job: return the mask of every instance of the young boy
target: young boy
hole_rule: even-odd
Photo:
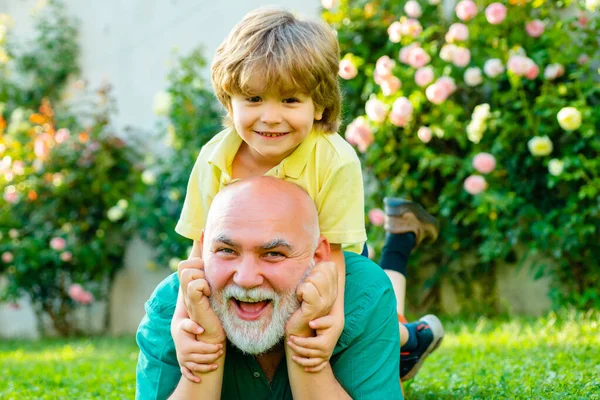
[[[311,371],[318,371],[325,366],[344,327],[344,299],[345,267],[342,249],[360,253],[366,240],[364,221],[364,198],[360,163],[353,148],[335,132],[339,126],[341,99],[337,76],[339,65],[339,49],[336,36],[325,23],[314,21],[301,21],[288,11],[270,8],[262,8],[249,13],[234,28],[218,49],[212,67],[212,80],[216,95],[227,111],[226,123],[229,127],[217,135],[203,147],[191,174],[183,210],[175,231],[195,241],[189,258],[200,257],[202,253],[200,238],[210,204],[215,194],[233,180],[260,175],[271,175],[296,183],[307,191],[317,205],[321,233],[331,244],[331,257],[338,269],[338,295],[329,315],[311,322],[311,327],[319,333],[313,338],[298,339],[294,343],[303,357],[296,362]],[[188,379],[198,381],[191,371],[207,372],[212,367],[197,361],[196,353],[218,352],[199,343],[192,343],[178,328],[187,315],[180,291],[172,326],[182,372]],[[414,327],[401,325],[402,341],[412,338],[413,349],[423,350],[413,364],[419,366],[424,358],[441,340],[440,333],[418,347],[419,331]],[[406,259],[411,249],[407,247],[388,259],[390,264],[400,255]],[[390,221],[411,212],[392,215],[395,208],[391,207]],[[428,321],[421,321],[420,326],[430,327]],[[407,235],[397,234],[390,232],[390,237]],[[394,243],[390,242],[388,249],[394,248]]]

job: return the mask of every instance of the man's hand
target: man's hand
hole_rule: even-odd
[[[313,268],[302,284],[298,287],[297,294],[301,304],[300,308],[291,316],[286,326],[286,336],[290,347],[296,354],[292,357],[296,363],[304,367],[307,372],[317,372],[322,370],[328,363],[343,328],[343,323],[338,325],[336,315],[330,314],[337,295],[337,269],[334,262],[320,262]],[[314,337],[314,330],[318,336]]]
[[[225,342],[226,337],[220,321],[210,306],[209,297],[211,292],[203,270],[203,262],[201,258],[193,258],[181,262],[178,269],[184,301],[189,317],[195,322],[202,327],[205,332],[197,336],[198,339],[210,344],[217,344]]]

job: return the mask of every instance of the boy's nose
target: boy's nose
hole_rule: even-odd
[[[261,285],[264,280],[262,275],[260,271],[258,263],[251,257],[243,257],[236,269],[235,273],[233,277],[233,282],[240,287],[248,289],[256,287]]]
[[[282,117],[278,105],[265,105],[261,117],[261,121],[266,124],[270,125],[277,124],[282,122]]]

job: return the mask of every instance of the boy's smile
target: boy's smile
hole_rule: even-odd
[[[235,128],[237,132],[248,146],[249,154],[257,163],[275,166],[294,151],[297,147],[312,131],[314,121],[322,119],[322,111],[315,108],[312,98],[308,95],[297,92],[282,93],[278,88],[272,87],[265,91],[257,91],[251,95],[236,94],[231,96],[231,113]]]

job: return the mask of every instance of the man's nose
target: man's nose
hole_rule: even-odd
[[[282,117],[280,107],[278,104],[272,104],[266,103],[263,107],[261,118],[261,121],[266,124],[271,125],[277,124],[282,122]]]
[[[234,283],[239,286],[243,288],[251,288],[259,286],[263,283],[264,280],[262,275],[257,261],[252,257],[247,256],[243,257],[241,261],[237,267],[233,279]]]

